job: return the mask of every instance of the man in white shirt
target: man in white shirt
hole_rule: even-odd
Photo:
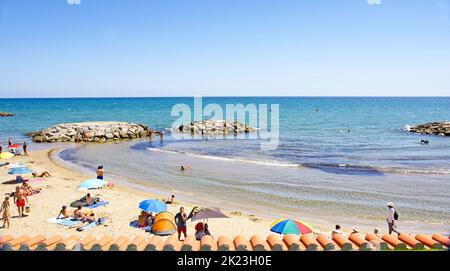
[[[395,210],[392,202],[388,202],[390,203],[387,203],[387,220],[389,232],[390,235],[393,232],[397,233],[399,236],[400,234],[396,229],[395,220],[394,213],[395,215]]]

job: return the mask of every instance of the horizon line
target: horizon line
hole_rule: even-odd
[[[303,96],[291,95],[265,95],[261,96],[251,95],[221,96],[220,95],[214,96],[192,95],[188,96],[66,96],[68,97],[60,96],[38,97],[1,97],[0,100],[15,99],[100,99],[121,98],[125,99],[142,98],[193,98],[197,97],[212,98],[450,98],[450,94],[449,96],[379,96],[349,95],[336,96],[332,95]]]

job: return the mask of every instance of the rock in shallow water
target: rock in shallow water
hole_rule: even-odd
[[[84,123],[74,123],[60,124],[41,131],[35,132],[31,134],[32,140],[39,143],[70,142],[95,142],[99,143],[134,138],[141,138],[151,136],[155,131],[141,124],[118,122],[86,122]]]
[[[6,112],[0,112],[0,117],[5,117],[16,116],[14,114]]]
[[[199,134],[208,134],[212,135],[223,134],[232,134],[247,133],[255,131],[255,128],[241,123],[236,121],[218,120],[204,120],[202,121],[198,121],[187,124],[183,124],[176,129],[174,129],[174,132],[182,133]]]
[[[410,127],[408,131],[421,134],[437,135],[444,136],[450,136],[450,122],[432,122],[428,123],[422,124],[416,126]]]

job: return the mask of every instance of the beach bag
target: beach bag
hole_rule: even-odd
[[[397,220],[399,219],[399,216],[397,212],[395,210],[394,215],[394,219]]]

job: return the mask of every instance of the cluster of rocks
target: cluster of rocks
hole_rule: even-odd
[[[188,124],[184,124],[175,129],[175,132],[183,133],[198,134],[210,134],[214,135],[221,134],[227,134],[232,133],[230,134],[249,133],[255,131],[255,128],[248,126],[236,121],[218,120],[205,120],[201,121],[196,121]]]
[[[421,134],[437,135],[444,136],[450,136],[450,122],[432,122],[430,123],[422,124],[415,126],[409,128],[408,131],[413,132]]]
[[[6,112],[0,112],[0,117],[7,117],[14,116],[14,114]]]
[[[149,136],[156,132],[141,124],[121,122],[98,122],[92,123],[86,122],[84,123],[70,123],[57,125],[41,131],[31,133],[32,141],[40,143],[69,142],[108,142],[118,140],[141,138]]]

